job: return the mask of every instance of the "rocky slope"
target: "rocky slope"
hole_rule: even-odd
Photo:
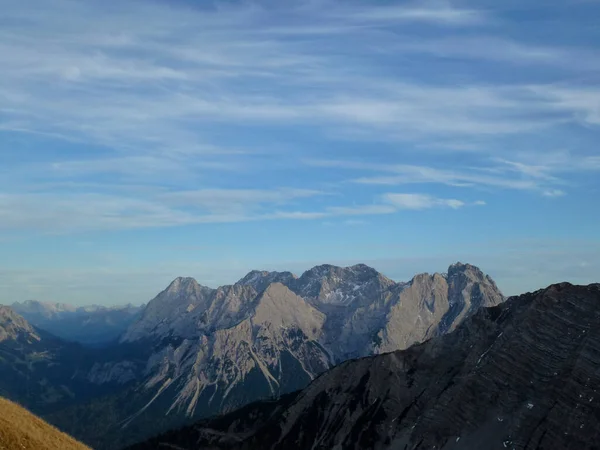
[[[122,306],[108,307],[97,305],[91,305],[78,307],[62,303],[52,303],[29,300],[22,303],[16,302],[10,306],[13,310],[24,317],[31,324],[65,340],[77,342],[88,345],[99,345],[114,341],[138,318],[144,306],[126,305]]]
[[[450,267],[447,274],[422,274],[407,283],[396,283],[364,264],[344,268],[327,265],[317,266],[298,277],[288,272],[253,271],[233,285],[211,289],[200,285],[192,278],[179,278],[147,305],[142,315],[123,335],[120,344],[112,349],[113,358],[94,365],[87,379],[99,386],[109,382],[131,387],[98,403],[70,409],[52,417],[54,422],[95,447],[118,445],[157,431],[157,427],[174,427],[191,420],[233,410],[260,398],[272,398],[302,388],[324,371],[345,360],[403,348],[449,331],[480,307],[500,304],[504,299],[493,281],[474,266],[459,263]],[[90,430],[89,423],[97,424],[99,418],[87,415],[99,409],[114,422],[106,421],[109,431],[97,426]],[[107,435],[118,440],[106,443]]]
[[[532,293],[512,298],[500,305],[479,310],[451,333],[405,350],[346,362],[320,376],[305,389],[274,402],[252,404],[239,411],[161,436],[132,448],[142,450],[159,448],[254,449],[351,449],[366,448],[389,449],[567,449],[598,449],[600,434],[600,285],[578,286],[563,283]]]
[[[89,448],[71,438],[43,421],[16,404],[7,400],[0,398],[0,438],[0,449],[43,450],[89,450]]]
[[[8,307],[0,305],[0,342],[7,341],[20,341],[22,340],[31,342],[40,340],[34,329],[22,316],[18,315],[15,311]]]

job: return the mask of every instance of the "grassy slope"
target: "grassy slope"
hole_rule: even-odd
[[[0,398],[0,450],[24,449],[25,450],[84,450],[89,449],[72,438],[53,427],[16,404],[2,398]]]

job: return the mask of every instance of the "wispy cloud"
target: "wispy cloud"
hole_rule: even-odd
[[[547,197],[560,197],[565,195],[567,194],[563,191],[559,189],[551,189],[543,191],[543,195]]]
[[[365,176],[351,180],[360,184],[387,185],[416,184],[439,184],[456,187],[471,187],[480,185],[500,188],[523,189],[533,189],[537,188],[536,182],[532,180],[513,179],[487,174],[485,170],[465,169],[448,170],[429,166],[382,164],[364,163],[356,161],[324,160],[306,160],[305,163],[312,166],[342,169],[364,172],[382,172],[386,175]]]
[[[436,57],[507,63],[513,65],[538,65],[551,66],[566,72],[582,72],[597,71],[600,67],[598,62],[599,53],[594,49],[579,49],[527,44],[527,43],[496,36],[483,34],[475,36],[450,36],[443,39],[413,39],[409,36],[392,43],[387,52],[411,52],[415,54],[428,54]],[[493,47],[494,51],[490,51]]]
[[[289,208],[294,199],[322,195],[320,192],[299,189],[259,190],[242,190],[211,189],[207,190],[169,192],[158,191],[142,197],[138,196],[112,195],[91,193],[59,194],[30,193],[26,194],[0,194],[0,229],[38,229],[56,232],[112,229],[149,228],[207,223],[223,223],[275,219],[307,219],[319,217],[324,213],[303,213],[284,211],[273,213],[273,210],[283,206]]]
[[[448,1],[407,2],[383,5],[362,1],[317,1],[276,5],[259,1],[206,4],[130,2],[110,6],[87,0],[36,0],[5,5],[0,40],[0,144],[3,148],[0,163],[0,228],[43,227],[54,229],[124,228],[256,220],[286,220],[393,213],[410,207],[410,197],[381,201],[392,186],[427,184],[456,188],[527,190],[555,197],[570,190],[568,174],[600,167],[600,160],[588,149],[576,148],[555,161],[547,161],[548,149],[541,145],[529,158],[520,154],[524,145],[555,130],[589,129],[599,126],[600,89],[593,83],[582,84],[575,76],[587,76],[596,68],[594,48],[584,42],[546,42],[514,32],[497,9]],[[416,204],[457,209],[464,204],[441,192],[428,198],[411,199]],[[327,172],[316,167],[355,171],[351,183],[335,183]],[[378,191],[362,204],[354,199],[359,185]],[[345,158],[345,150],[362,141],[363,154]],[[310,164],[297,165],[297,152],[314,157]],[[333,182],[340,198],[322,200]],[[561,73],[539,76],[538,64]],[[445,156],[436,162],[423,155],[436,152]],[[382,164],[380,155],[396,155]]]
[[[362,8],[352,11],[352,10],[330,15],[339,19],[352,20],[360,23],[371,22],[395,22],[399,21],[431,23],[431,24],[457,26],[472,25],[480,25],[484,23],[488,20],[487,16],[483,11],[472,9],[463,9],[454,7],[448,2],[422,2],[422,4],[385,6]]]
[[[429,195],[421,194],[411,194],[394,193],[390,194],[386,194],[384,198],[395,207],[399,209],[419,210],[437,207],[448,207],[454,209],[458,209],[466,205],[464,202],[456,199],[448,199],[436,198]]]
[[[327,160],[311,159],[302,161],[312,167],[343,169],[355,172],[380,172],[373,176],[364,176],[351,180],[355,183],[374,185],[437,184],[455,187],[472,188],[527,190],[537,192],[546,196],[556,196],[565,195],[564,191],[555,187],[570,184],[560,177],[564,173],[600,170],[596,156],[575,158],[563,152],[548,153],[543,157],[531,153],[522,155],[523,161],[511,161],[500,158],[494,158],[479,166],[459,167],[449,170],[436,167],[399,164],[384,164],[343,160]],[[532,156],[538,160],[534,164],[528,161]]]
[[[363,216],[392,214],[402,210],[420,210],[440,207],[458,209],[468,204],[460,200],[437,198],[422,194],[387,193],[374,199],[373,203],[349,206],[327,206],[318,210],[301,210],[294,204],[295,200],[327,194],[321,192],[300,189],[258,190],[220,190],[213,189],[185,192],[168,192],[158,191],[146,197],[102,194],[51,194],[37,193],[0,195],[0,230],[35,230],[59,233],[78,231],[168,227],[198,224],[234,223],[271,220],[309,220],[349,216]]]
[[[140,25],[134,3],[111,10],[90,2],[55,1],[52,8],[36,3],[40,10],[31,14],[31,5],[6,9],[7,24],[0,38],[0,55],[5,89],[0,89],[3,106],[23,126],[11,128],[91,140],[102,145],[147,151],[197,147],[207,141],[189,125],[204,129],[201,124],[242,120],[265,125],[294,123],[334,131],[359,126],[363,131],[395,139],[421,137],[431,133],[446,135],[490,135],[527,132],[567,121],[594,121],[595,90],[583,93],[566,85],[558,89],[543,85],[495,86],[472,82],[449,87],[426,82],[400,82],[380,71],[375,74],[360,67],[376,46],[394,48],[385,27],[410,23],[469,25],[479,23],[487,16],[479,10],[454,8],[450,3],[380,7],[358,3],[353,6],[334,2],[332,7],[292,8],[281,15],[257,4],[245,7],[197,10],[193,8],[169,8],[154,4],[144,6],[144,26]],[[467,43],[409,47],[396,51],[426,53],[435,48],[444,53],[458,48],[478,59],[506,52],[506,61],[545,59],[563,61],[569,50],[522,50],[518,43],[492,41],[486,46],[477,36]],[[289,30],[302,34],[313,26],[316,17],[321,26],[352,22],[365,24],[367,36],[364,42],[337,40],[327,47],[300,39],[265,39],[264,32],[283,19]],[[346,56],[350,49],[356,55],[353,59]],[[94,16],[94,25],[85,19]]]
[[[258,0],[200,2],[178,1],[0,0],[0,285],[10,300],[31,298],[86,301],[113,298],[148,300],[176,275],[199,275],[200,281],[215,285],[240,278],[247,270],[263,265],[262,254],[273,269],[300,268],[330,260],[343,263],[372,261],[390,275],[404,280],[419,270],[440,270],[458,258],[481,264],[514,292],[564,278],[590,282],[598,271],[598,247],[593,238],[599,213],[592,206],[598,194],[600,97],[597,19],[600,13],[598,2],[517,2],[438,0],[382,2],[363,0],[321,0],[282,2]],[[538,235],[541,227],[550,240],[536,249],[520,244],[519,239]],[[548,254],[558,236],[581,236],[582,244],[569,243]],[[494,217],[509,217],[518,209],[525,217],[517,229]],[[164,263],[170,254],[188,254],[190,261]],[[558,206],[569,211],[558,221],[547,221]],[[484,231],[474,226],[477,217],[494,219]],[[490,249],[490,236],[500,235],[509,242]],[[117,256],[93,259],[112,245]],[[399,250],[413,256],[400,262],[395,256]],[[201,252],[191,242],[216,247]],[[83,249],[74,242],[82,239],[92,243]],[[160,249],[162,240],[178,248]],[[263,237],[246,239],[252,229]]]

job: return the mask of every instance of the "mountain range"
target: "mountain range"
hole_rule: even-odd
[[[504,298],[491,278],[472,265],[457,263],[449,267],[446,273],[420,274],[408,282],[395,282],[364,264],[344,268],[328,265],[317,266],[298,277],[288,272],[253,271],[236,283],[214,289],[202,286],[190,278],[178,278],[137,313],[137,318],[123,331],[118,340],[103,348],[86,348],[60,340],[37,328],[27,324],[39,340],[0,342],[0,352],[12,345],[13,360],[0,360],[0,385],[5,387],[1,393],[15,400],[25,399],[25,404],[65,431],[96,448],[116,448],[201,418],[229,412],[259,399],[272,399],[305,387],[322,373],[347,360],[403,349],[450,332],[481,308],[502,304]],[[26,375],[42,395],[27,395],[3,380],[19,364],[21,376]],[[49,364],[56,376],[46,377]],[[47,392],[63,394],[54,397]]]
[[[598,449],[600,437],[600,285],[578,286],[562,283],[533,293],[511,298],[503,304],[479,310],[460,324],[453,333],[437,337],[404,350],[344,362],[317,378],[305,389],[282,397],[278,400],[258,402],[224,416],[202,421],[192,426],[171,432],[134,446],[129,450],[149,450],[161,448],[193,449],[365,449],[479,449]]]

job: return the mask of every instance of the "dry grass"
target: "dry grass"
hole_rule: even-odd
[[[0,398],[0,450],[89,450],[89,448],[68,436],[16,404],[2,398]]]

